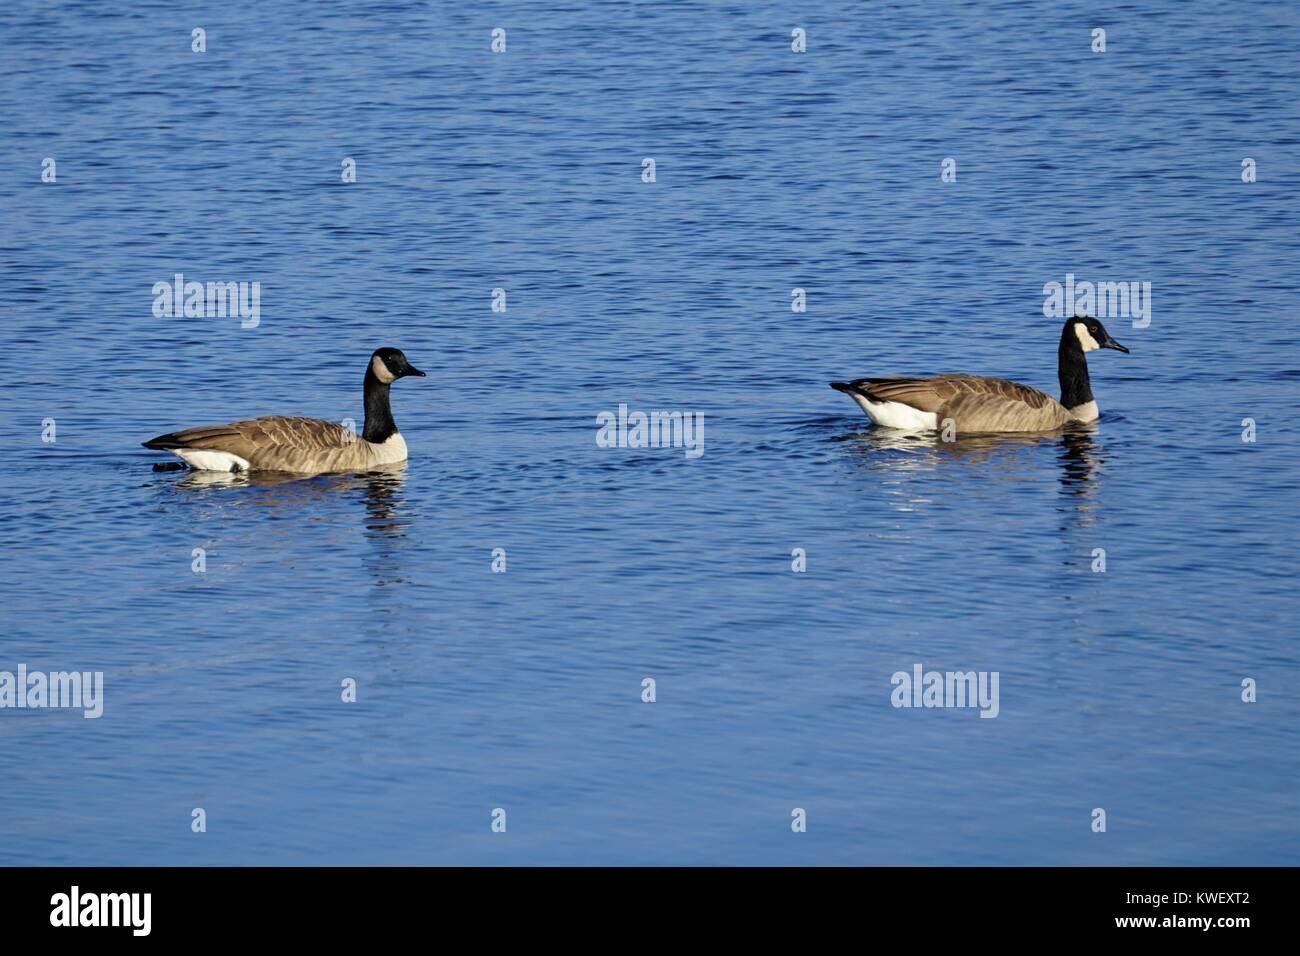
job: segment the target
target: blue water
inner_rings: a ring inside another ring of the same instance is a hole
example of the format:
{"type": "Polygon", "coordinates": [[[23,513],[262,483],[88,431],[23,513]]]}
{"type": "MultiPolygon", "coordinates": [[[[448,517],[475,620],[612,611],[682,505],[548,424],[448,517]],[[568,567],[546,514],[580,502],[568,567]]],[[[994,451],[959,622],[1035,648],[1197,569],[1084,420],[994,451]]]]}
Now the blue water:
{"type": "Polygon", "coordinates": [[[21,0],[0,7],[0,270],[4,307],[0,669],[104,671],[105,714],[95,721],[68,710],[0,710],[0,862],[115,864],[427,863],[1292,864],[1300,861],[1300,726],[1295,527],[1300,489],[1297,308],[1298,13],[1291,2],[648,4],[223,3],[66,7],[21,0]],[[1090,356],[1100,425],[1051,437],[903,439],[880,432],[827,382],[853,376],[961,371],[1008,376],[1055,393],[1058,320],[1043,317],[1043,285],[1066,276],[1152,283],[1151,324],[1106,320],[1131,353],[1090,356]],[[212,483],[153,470],[142,440],[181,427],[274,413],[360,419],[363,363],[379,345],[399,347],[431,376],[394,385],[394,411],[412,454],[398,474],[212,483]],[[891,674],[914,666],[1000,673],[1000,713],[891,707],[891,674]],[[703,412],[706,450],[598,448],[595,415],[619,407],[703,412]],[[190,279],[261,282],[261,320],[154,317],[152,286],[180,272],[190,279]],[[793,27],[807,29],[807,53],[790,51],[793,27]],[[191,52],[193,27],[206,28],[207,53],[191,52]],[[807,312],[791,312],[791,289],[806,289],[807,312]]]}

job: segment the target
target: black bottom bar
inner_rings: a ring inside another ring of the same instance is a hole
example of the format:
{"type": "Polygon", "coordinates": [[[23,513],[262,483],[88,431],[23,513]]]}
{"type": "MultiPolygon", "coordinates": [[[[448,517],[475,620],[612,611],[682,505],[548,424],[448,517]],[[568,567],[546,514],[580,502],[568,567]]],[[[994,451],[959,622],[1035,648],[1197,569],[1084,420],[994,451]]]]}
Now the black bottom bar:
{"type": "Polygon", "coordinates": [[[478,932],[486,942],[514,930],[541,939],[553,931],[581,937],[598,929],[662,939],[663,931],[699,921],[739,938],[841,928],[863,938],[1003,940],[1041,935],[1185,940],[1193,936],[1230,944],[1262,929],[1277,932],[1286,927],[1293,870],[1248,868],[1122,869],[595,869],[27,868],[0,872],[0,920],[7,942],[33,937],[48,941],[141,937],[176,942],[214,943],[284,938],[296,942],[399,941],[420,928],[478,932]]]}

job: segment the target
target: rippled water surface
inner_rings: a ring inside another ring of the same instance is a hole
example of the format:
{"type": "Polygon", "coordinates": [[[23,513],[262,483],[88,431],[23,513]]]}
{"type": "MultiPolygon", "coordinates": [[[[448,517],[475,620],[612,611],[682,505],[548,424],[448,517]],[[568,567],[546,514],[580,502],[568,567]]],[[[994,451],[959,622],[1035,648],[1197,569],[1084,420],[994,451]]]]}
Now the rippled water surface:
{"type": "Polygon", "coordinates": [[[70,9],[20,1],[0,8],[0,274],[4,302],[0,670],[103,670],[105,714],[0,709],[0,861],[8,863],[836,863],[1297,863],[1300,787],[1295,524],[1297,515],[1297,15],[1293,3],[643,4],[148,4],[70,9]],[[1061,435],[945,442],[880,433],[827,382],[852,376],[962,371],[1009,376],[1056,393],[1057,321],[1043,318],[1043,284],[1066,276],[1153,284],[1150,327],[1107,322],[1131,353],[1090,356],[1102,421],[1061,435]],[[155,471],[141,440],[184,426],[276,413],[360,419],[363,363],[379,345],[400,346],[430,377],[395,384],[393,401],[412,459],[389,474],[228,481],[155,471]],[[1000,713],[891,707],[891,674],[914,666],[1000,673],[1000,713]],[[703,412],[706,452],[598,448],[595,415],[618,406],[703,412]],[[261,282],[261,321],[154,317],[152,287],[175,275],[261,282]],[[807,29],[808,52],[790,52],[793,27],[807,29]],[[207,29],[207,53],[190,52],[193,27],[207,29]],[[807,810],[807,833],[790,832],[794,807],[807,810]],[[489,50],[495,26],[507,29],[506,53],[489,50]],[[807,312],[791,312],[791,289],[806,289],[807,312]]]}

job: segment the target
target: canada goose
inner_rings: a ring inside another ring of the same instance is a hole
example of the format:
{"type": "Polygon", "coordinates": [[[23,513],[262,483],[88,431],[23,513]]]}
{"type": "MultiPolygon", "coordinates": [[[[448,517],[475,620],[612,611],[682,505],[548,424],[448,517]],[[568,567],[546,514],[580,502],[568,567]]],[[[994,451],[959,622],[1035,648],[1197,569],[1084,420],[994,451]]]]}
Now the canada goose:
{"type": "Polygon", "coordinates": [[[413,367],[399,349],[381,347],[372,354],[364,379],[365,425],[361,436],[335,422],[299,417],[269,416],[222,425],[202,426],[163,435],[143,443],[146,448],[170,451],[198,470],[223,471],[275,471],[299,474],[364,471],[378,466],[407,460],[407,447],[392,417],[389,399],[390,384],[399,378],[410,376],[426,377],[426,373],[413,367]]]}
{"type": "Polygon", "coordinates": [[[1113,340],[1096,318],[1075,316],[1064,324],[1058,350],[1058,370],[1062,396],[1059,402],[1039,390],[1008,380],[963,374],[944,375],[927,378],[863,378],[848,383],[834,382],[830,387],[849,395],[877,425],[919,431],[942,429],[950,419],[958,433],[1051,431],[1071,422],[1095,422],[1100,415],[1091,390],[1085,352],[1108,347],[1128,354],[1129,350],[1113,340]]]}

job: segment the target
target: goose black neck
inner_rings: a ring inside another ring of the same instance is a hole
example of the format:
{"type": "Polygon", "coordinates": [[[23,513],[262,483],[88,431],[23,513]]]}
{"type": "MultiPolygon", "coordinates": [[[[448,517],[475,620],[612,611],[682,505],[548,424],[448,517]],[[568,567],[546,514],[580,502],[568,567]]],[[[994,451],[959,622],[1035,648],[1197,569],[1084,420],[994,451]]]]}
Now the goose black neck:
{"type": "Polygon", "coordinates": [[[1086,359],[1081,343],[1071,326],[1067,326],[1063,332],[1058,351],[1058,372],[1061,391],[1061,405],[1069,410],[1094,400],[1090,382],[1086,359]]]}
{"type": "Polygon", "coordinates": [[[365,376],[364,390],[365,423],[362,437],[365,441],[373,443],[382,443],[398,431],[392,415],[389,394],[390,385],[382,382],[375,376],[373,369],[368,368],[365,376]]]}

